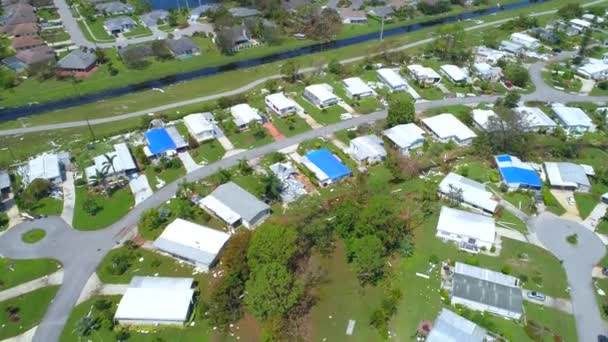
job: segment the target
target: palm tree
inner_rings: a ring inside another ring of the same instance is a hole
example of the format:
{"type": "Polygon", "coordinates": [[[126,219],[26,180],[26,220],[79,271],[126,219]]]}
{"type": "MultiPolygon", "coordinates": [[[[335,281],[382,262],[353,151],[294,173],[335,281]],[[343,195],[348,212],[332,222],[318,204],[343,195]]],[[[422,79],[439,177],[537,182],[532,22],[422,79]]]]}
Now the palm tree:
{"type": "Polygon", "coordinates": [[[114,160],[117,156],[116,154],[112,155],[104,154],[104,158],[107,159],[103,162],[103,166],[102,171],[107,174],[107,171],[111,168],[113,172],[113,175],[116,175],[116,171],[115,167],[114,160]]]}
{"type": "Polygon", "coordinates": [[[263,177],[261,181],[263,189],[263,193],[267,200],[274,201],[281,197],[280,196],[282,191],[282,185],[281,181],[278,177],[273,174],[263,177]]]}
{"type": "Polygon", "coordinates": [[[92,178],[96,184],[100,185],[104,188],[104,192],[107,197],[109,194],[106,179],[107,181],[107,176],[106,172],[95,169],[95,174],[92,178]]]}

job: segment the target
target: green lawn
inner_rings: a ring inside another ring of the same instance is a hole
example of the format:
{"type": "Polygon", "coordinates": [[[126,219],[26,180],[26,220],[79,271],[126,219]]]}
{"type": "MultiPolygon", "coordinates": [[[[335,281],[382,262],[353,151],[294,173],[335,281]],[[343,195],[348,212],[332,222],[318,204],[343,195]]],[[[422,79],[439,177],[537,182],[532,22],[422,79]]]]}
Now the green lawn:
{"type": "Polygon", "coordinates": [[[194,149],[190,149],[189,152],[192,158],[199,164],[203,162],[208,163],[212,163],[221,159],[224,155],[225,151],[221,144],[215,139],[211,140],[200,143],[198,147],[194,149]]]}
{"type": "Polygon", "coordinates": [[[114,192],[110,198],[101,195],[93,194],[89,194],[86,186],[76,187],[76,197],[73,222],[73,227],[80,230],[95,230],[106,227],[117,221],[129,212],[134,204],[134,197],[128,185],[114,192]],[[83,204],[87,196],[90,196],[102,204],[103,208],[93,217],[84,211],[83,204]]]}
{"type": "Polygon", "coordinates": [[[46,197],[36,202],[29,211],[32,215],[54,215],[56,216],[61,215],[63,208],[63,201],[50,197],[46,197]]]}
{"type": "Polygon", "coordinates": [[[534,200],[531,193],[526,191],[515,191],[513,192],[507,192],[502,195],[504,199],[515,206],[515,207],[520,209],[529,215],[532,214],[530,207],[534,200]]]}
{"type": "Polygon", "coordinates": [[[574,93],[578,93],[582,87],[582,83],[579,79],[575,78],[570,79],[566,79],[558,75],[546,71],[542,73],[542,77],[545,82],[546,83],[556,88],[560,88],[567,92],[574,93]]]}
{"type": "Polygon", "coordinates": [[[111,42],[115,41],[115,37],[109,35],[103,26],[104,24],[104,18],[100,17],[93,21],[87,21],[85,26],[85,21],[83,20],[78,21],[79,27],[87,39],[91,41],[106,42],[111,42]]]}
{"type": "Polygon", "coordinates": [[[48,30],[44,30],[40,33],[43,40],[44,40],[51,43],[60,42],[70,40],[70,36],[69,35],[65,30],[61,29],[46,29],[48,30]]]}
{"type": "Polygon", "coordinates": [[[22,240],[27,243],[32,244],[41,241],[46,235],[46,231],[42,229],[38,228],[37,228],[30,230],[22,234],[22,240]]]}
{"type": "Polygon", "coordinates": [[[251,130],[243,131],[238,133],[232,132],[226,132],[224,129],[224,132],[228,138],[233,144],[235,148],[240,149],[249,149],[257,147],[271,143],[273,140],[271,136],[267,132],[263,138],[258,138],[254,136],[254,132],[251,130]]]}
{"type": "Polygon", "coordinates": [[[503,210],[501,216],[496,218],[497,225],[507,228],[516,230],[524,234],[528,233],[527,227],[524,222],[507,210],[503,210]]]}
{"type": "Polygon", "coordinates": [[[36,11],[36,16],[44,20],[55,20],[60,19],[60,17],[58,13],[56,8],[38,8],[36,11]]]}
{"type": "Polygon", "coordinates": [[[603,306],[608,306],[608,279],[604,278],[605,279],[594,279],[594,280],[596,295],[602,316],[605,320],[608,319],[608,315],[602,309],[603,306]],[[601,289],[606,294],[603,296],[601,296],[597,293],[597,289],[601,289]]]}
{"type": "Polygon", "coordinates": [[[596,83],[589,95],[592,96],[608,96],[608,89],[604,90],[599,88],[596,83]]]}
{"type": "Polygon", "coordinates": [[[379,100],[374,97],[367,97],[360,100],[354,102],[352,106],[358,114],[367,114],[378,111],[383,109],[383,107],[379,100]]]}
{"type": "Polygon", "coordinates": [[[294,99],[298,104],[304,108],[305,112],[311,116],[319,123],[325,125],[340,122],[340,115],[347,112],[345,109],[337,105],[335,105],[322,109],[320,109],[312,104],[302,97],[303,96],[298,95],[294,99]]]}
{"type": "Polygon", "coordinates": [[[580,217],[584,220],[592,211],[599,202],[599,199],[591,193],[584,193],[574,192],[574,196],[576,203],[577,208],[579,212],[580,217]]]}
{"type": "Polygon", "coordinates": [[[131,251],[125,247],[121,247],[110,251],[101,262],[96,271],[99,278],[103,283],[110,284],[125,284],[130,282],[133,276],[155,276],[180,277],[191,277],[193,273],[193,268],[185,263],[181,264],[174,259],[154,252],[142,249],[138,249],[131,251]],[[132,264],[123,274],[113,274],[110,270],[113,261],[113,257],[117,255],[125,255],[130,252],[133,253],[131,258],[132,264]],[[141,257],[143,260],[139,261],[141,257]]]}
{"type": "MultiPolygon", "coordinates": [[[[524,309],[529,321],[541,324],[553,332],[561,337],[561,341],[577,341],[577,336],[576,323],[573,315],[567,314],[558,310],[527,302],[524,302],[524,309]]],[[[542,341],[550,342],[555,341],[552,335],[548,333],[543,336],[542,341]]]]}
{"type": "Polygon", "coordinates": [[[546,210],[555,214],[555,215],[559,216],[563,215],[566,211],[555,197],[551,192],[549,188],[549,187],[546,186],[541,190],[545,204],[545,206],[546,210]]]}
{"type": "Polygon", "coordinates": [[[124,37],[133,37],[148,36],[152,34],[151,30],[143,25],[139,25],[134,28],[128,32],[124,33],[124,37]]]}
{"type": "Polygon", "coordinates": [[[5,258],[0,258],[0,291],[4,290],[29,281],[48,275],[57,271],[60,267],[59,263],[50,259],[33,259],[17,260],[5,258]],[[12,268],[8,266],[12,264],[12,268]]]}
{"type": "Polygon", "coordinates": [[[163,186],[168,184],[172,182],[185,175],[186,171],[180,160],[180,168],[171,168],[163,170],[159,172],[155,171],[153,166],[146,167],[145,172],[150,186],[153,191],[155,191],[160,188],[158,178],[164,182],[163,186]]]}
{"type": "Polygon", "coordinates": [[[311,130],[311,127],[307,124],[305,120],[301,118],[296,115],[292,115],[288,117],[280,117],[273,115],[273,123],[276,128],[284,135],[288,137],[300,134],[306,131],[311,130]]]}
{"type": "Polygon", "coordinates": [[[420,87],[417,83],[412,81],[413,82],[409,82],[409,83],[423,99],[428,100],[439,100],[444,98],[444,95],[442,91],[438,88],[434,86],[422,87],[420,87]]]}
{"type": "Polygon", "coordinates": [[[60,286],[51,286],[39,289],[2,302],[0,302],[0,312],[3,312],[0,316],[0,339],[2,340],[22,334],[35,326],[41,321],[46,311],[48,306],[53,299],[60,286]],[[8,310],[9,307],[16,308],[17,310],[18,321],[13,321],[9,319],[8,310]]]}
{"type": "Polygon", "coordinates": [[[598,225],[596,227],[596,232],[603,234],[608,235],[608,221],[604,220],[600,220],[598,225]]]}

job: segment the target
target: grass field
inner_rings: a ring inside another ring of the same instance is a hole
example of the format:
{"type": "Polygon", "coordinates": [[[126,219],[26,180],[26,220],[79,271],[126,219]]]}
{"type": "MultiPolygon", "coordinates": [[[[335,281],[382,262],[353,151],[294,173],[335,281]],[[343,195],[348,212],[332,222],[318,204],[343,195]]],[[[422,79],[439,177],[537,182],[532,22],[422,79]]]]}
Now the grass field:
{"type": "Polygon", "coordinates": [[[129,212],[134,204],[134,197],[129,187],[126,186],[114,192],[110,198],[101,195],[93,194],[88,194],[86,186],[76,187],[76,196],[73,223],[74,228],[80,230],[95,230],[106,227],[117,221],[129,212]],[[97,201],[102,204],[103,208],[94,216],[89,215],[83,208],[83,204],[87,196],[90,196],[97,201]]]}
{"type": "Polygon", "coordinates": [[[215,139],[200,143],[198,147],[194,149],[190,149],[189,152],[195,162],[199,163],[199,164],[203,162],[208,163],[212,163],[221,159],[225,153],[225,151],[221,144],[215,139]]]}
{"type": "Polygon", "coordinates": [[[0,339],[5,339],[22,334],[38,324],[43,317],[48,306],[54,297],[59,288],[58,286],[51,286],[39,289],[2,302],[0,302],[0,312],[3,312],[0,316],[0,339]],[[11,321],[7,312],[9,307],[18,308],[17,316],[19,317],[19,321],[11,321]]]}
{"type": "Polygon", "coordinates": [[[29,211],[32,215],[46,215],[48,216],[53,215],[58,216],[56,215],[61,215],[63,208],[63,201],[50,197],[46,197],[36,202],[29,211]]]}
{"type": "Polygon", "coordinates": [[[46,235],[46,231],[42,229],[38,228],[37,228],[30,230],[22,234],[22,240],[27,243],[32,244],[41,241],[46,235]]]}
{"type": "Polygon", "coordinates": [[[599,198],[590,193],[584,193],[574,192],[574,196],[576,203],[577,208],[579,212],[580,217],[584,220],[592,212],[595,207],[599,202],[599,198]]]}
{"type": "Polygon", "coordinates": [[[59,263],[50,259],[33,259],[17,260],[5,258],[0,258],[0,291],[4,290],[29,281],[48,275],[57,271],[60,267],[59,263]]]}
{"type": "Polygon", "coordinates": [[[513,229],[518,231],[524,234],[528,233],[527,227],[524,222],[507,210],[502,210],[502,216],[496,219],[498,225],[504,225],[505,228],[513,229]]]}
{"type": "Polygon", "coordinates": [[[284,135],[288,137],[296,135],[302,133],[311,129],[311,127],[307,124],[305,120],[301,118],[296,115],[292,115],[289,117],[279,117],[273,114],[273,120],[272,122],[277,129],[284,135]]]}
{"type": "Polygon", "coordinates": [[[502,195],[504,199],[529,215],[532,214],[530,207],[534,200],[531,193],[524,191],[516,191],[512,192],[508,192],[502,195]]]}
{"type": "Polygon", "coordinates": [[[180,167],[176,168],[171,168],[163,170],[160,172],[156,172],[153,166],[149,166],[145,169],[145,173],[147,177],[149,185],[154,192],[160,187],[159,179],[164,182],[163,186],[172,182],[176,180],[187,173],[180,161],[180,167]]]}

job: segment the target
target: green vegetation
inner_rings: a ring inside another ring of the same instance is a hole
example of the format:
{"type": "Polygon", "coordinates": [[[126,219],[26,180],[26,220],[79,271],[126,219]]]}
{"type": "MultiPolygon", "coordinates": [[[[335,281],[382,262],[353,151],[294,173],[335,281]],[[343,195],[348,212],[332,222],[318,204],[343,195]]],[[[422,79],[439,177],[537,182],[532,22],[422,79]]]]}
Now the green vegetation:
{"type": "Polygon", "coordinates": [[[292,115],[287,117],[280,117],[274,116],[272,122],[277,129],[284,135],[288,137],[296,135],[302,133],[311,129],[311,127],[307,124],[305,120],[296,115],[292,115]]]}
{"type": "Polygon", "coordinates": [[[576,203],[577,208],[580,216],[583,220],[586,219],[593,210],[598,203],[598,198],[590,193],[586,193],[574,192],[574,196],[576,203]]]}
{"type": "Polygon", "coordinates": [[[558,64],[553,64],[555,65],[550,66],[551,71],[542,72],[542,76],[545,83],[572,93],[578,93],[581,89],[582,83],[579,79],[575,78],[575,73],[571,70],[558,64]]]}
{"type": "Polygon", "coordinates": [[[28,231],[22,234],[22,240],[27,243],[32,244],[41,241],[46,235],[46,231],[42,229],[38,228],[34,228],[34,229],[28,231]]]}
{"type": "Polygon", "coordinates": [[[5,258],[0,258],[0,290],[4,290],[32,280],[48,275],[57,271],[61,267],[56,261],[49,259],[35,259],[17,260],[5,258]]]}
{"type": "Polygon", "coordinates": [[[528,233],[527,227],[524,222],[507,210],[503,209],[500,215],[496,220],[498,225],[502,225],[507,228],[516,230],[524,234],[528,233]]]}
{"type": "Polygon", "coordinates": [[[516,207],[524,212],[529,215],[533,213],[534,209],[534,201],[533,197],[531,193],[527,191],[517,190],[519,191],[508,192],[502,195],[504,199],[516,207]]]}
{"type": "Polygon", "coordinates": [[[546,209],[547,210],[559,216],[563,215],[566,211],[563,207],[551,192],[549,187],[548,186],[544,186],[541,190],[541,192],[546,209]]]}
{"type": "Polygon", "coordinates": [[[150,188],[154,191],[161,187],[160,184],[166,185],[172,182],[185,175],[186,171],[181,162],[177,157],[174,157],[169,159],[168,158],[163,161],[160,161],[158,165],[150,166],[145,167],[145,173],[147,177],[150,188]]]}
{"type": "Polygon", "coordinates": [[[49,216],[53,215],[56,216],[61,215],[63,208],[63,201],[55,198],[50,197],[46,197],[39,200],[30,208],[30,213],[34,215],[45,215],[49,216]]]}
{"type": "Polygon", "coordinates": [[[573,245],[576,245],[578,242],[578,238],[577,234],[567,235],[566,240],[567,242],[573,245]]]}
{"type": "Polygon", "coordinates": [[[108,197],[97,194],[91,194],[85,186],[76,187],[76,195],[73,222],[73,227],[80,230],[94,230],[107,227],[121,218],[131,209],[134,204],[134,198],[128,186],[123,187],[114,192],[108,197]],[[94,215],[90,214],[86,206],[91,201],[96,203],[98,207],[94,215]]]}
{"type": "Polygon", "coordinates": [[[212,163],[221,159],[224,155],[225,151],[221,144],[216,139],[200,143],[197,147],[193,149],[189,149],[189,152],[195,162],[199,163],[212,163]]]}
{"type": "Polygon", "coordinates": [[[52,43],[62,42],[65,41],[70,40],[70,36],[69,35],[65,30],[61,29],[49,29],[41,31],[41,38],[46,41],[52,43]]]}
{"type": "Polygon", "coordinates": [[[124,33],[124,36],[128,38],[139,37],[148,36],[152,34],[151,30],[145,26],[139,25],[138,26],[134,28],[128,32],[124,33]]]}
{"type": "Polygon", "coordinates": [[[35,179],[23,189],[21,183],[21,179],[17,177],[12,187],[16,189],[15,198],[16,203],[20,210],[28,212],[34,215],[60,215],[63,208],[63,201],[50,197],[52,187],[49,181],[41,179],[35,179]]]}
{"type": "Polygon", "coordinates": [[[39,289],[2,302],[0,302],[0,312],[3,312],[0,316],[0,339],[5,339],[22,334],[37,325],[41,320],[59,288],[58,286],[51,286],[39,289]]]}

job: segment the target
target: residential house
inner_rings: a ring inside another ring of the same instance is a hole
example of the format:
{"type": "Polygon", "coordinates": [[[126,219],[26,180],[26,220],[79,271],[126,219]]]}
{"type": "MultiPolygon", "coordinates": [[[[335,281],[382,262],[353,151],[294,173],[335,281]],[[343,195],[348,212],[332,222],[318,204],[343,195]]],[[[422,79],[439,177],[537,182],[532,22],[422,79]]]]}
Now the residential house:
{"type": "Polygon", "coordinates": [[[69,155],[62,153],[44,153],[28,161],[20,170],[24,183],[27,184],[31,183],[35,179],[42,179],[47,180],[53,184],[58,185],[63,181],[65,164],[69,162],[69,155]]]}
{"type": "Polygon", "coordinates": [[[472,117],[475,124],[479,129],[484,130],[488,130],[488,124],[491,118],[498,118],[497,114],[492,110],[473,109],[472,112],[472,117]]]}
{"type": "Polygon", "coordinates": [[[26,70],[28,66],[23,62],[14,56],[10,56],[3,59],[2,60],[2,65],[16,73],[22,72],[22,71],[26,70]]]}
{"type": "Polygon", "coordinates": [[[253,8],[239,7],[232,7],[234,8],[229,8],[228,11],[233,17],[238,18],[245,18],[258,16],[262,13],[258,10],[253,8]]]}
{"type": "Polygon", "coordinates": [[[525,47],[522,45],[511,41],[505,40],[504,40],[500,42],[500,50],[516,55],[521,55],[525,51],[525,47]]]}
{"type": "Polygon", "coordinates": [[[373,89],[366,84],[361,78],[357,77],[353,77],[342,80],[343,85],[345,89],[347,96],[351,98],[356,98],[358,99],[371,96],[375,96],[376,94],[373,89]]]}
{"type": "Polygon", "coordinates": [[[104,27],[107,32],[111,35],[117,35],[121,33],[129,32],[129,31],[137,26],[137,23],[129,17],[123,16],[121,17],[116,17],[108,19],[104,22],[104,27]]]}
{"type": "Polygon", "coordinates": [[[196,113],[188,115],[183,118],[184,123],[190,135],[199,143],[216,138],[216,129],[212,113],[207,112],[205,113],[196,113]]]}
{"type": "Polygon", "coordinates": [[[215,3],[209,3],[211,4],[207,4],[201,5],[190,10],[190,14],[189,21],[195,21],[211,12],[215,11],[218,7],[219,9],[219,4],[215,3]]]}
{"type": "Polygon", "coordinates": [[[456,262],[453,276],[452,277],[451,300],[452,305],[463,305],[473,310],[490,313],[501,316],[505,318],[519,320],[523,314],[523,296],[520,282],[518,278],[508,275],[474,266],[456,262]]]}
{"type": "Polygon", "coordinates": [[[78,49],[71,52],[59,61],[56,66],[57,72],[58,74],[63,76],[86,77],[93,73],[97,65],[97,58],[95,53],[96,52],[82,49],[78,49]]]}
{"type": "Polygon", "coordinates": [[[265,104],[271,111],[280,116],[286,116],[291,114],[295,114],[297,112],[298,108],[297,104],[292,100],[287,97],[282,93],[275,93],[265,97],[265,104]]]}
{"type": "Polygon", "coordinates": [[[230,108],[230,111],[234,122],[238,128],[242,130],[246,129],[253,123],[262,123],[263,119],[259,114],[257,110],[246,104],[239,104],[230,108]]]}
{"type": "Polygon", "coordinates": [[[4,33],[7,37],[11,38],[24,37],[34,37],[39,35],[40,29],[37,23],[23,23],[19,24],[7,26],[0,27],[0,32],[4,33]]]}
{"type": "Polygon", "coordinates": [[[452,241],[456,243],[459,249],[473,253],[479,253],[482,249],[489,250],[492,248],[496,239],[496,229],[494,219],[489,216],[456,209],[444,206],[441,209],[437,227],[436,236],[445,241],[452,241]]]}
{"type": "Polygon", "coordinates": [[[46,64],[50,64],[56,62],[56,57],[55,53],[53,49],[45,45],[31,49],[18,51],[14,57],[29,67],[36,65],[46,64]]]}
{"type": "Polygon", "coordinates": [[[144,153],[150,158],[155,158],[165,156],[174,156],[178,151],[186,149],[188,145],[184,138],[180,135],[175,126],[171,126],[164,128],[153,128],[145,133],[145,138],[147,142],[147,146],[144,147],[144,153]]]}
{"type": "Polygon", "coordinates": [[[17,52],[31,49],[45,45],[44,41],[40,38],[36,36],[27,36],[23,37],[19,37],[11,39],[11,47],[17,52]]]}
{"type": "Polygon", "coordinates": [[[141,20],[143,26],[148,27],[157,27],[159,23],[163,23],[162,24],[166,23],[167,17],[169,16],[169,12],[161,9],[162,10],[154,10],[150,12],[143,14],[140,16],[141,20]]]}
{"type": "Polygon", "coordinates": [[[507,155],[499,155],[494,158],[501,177],[501,181],[505,183],[511,191],[521,189],[541,190],[542,186],[542,181],[531,164],[523,162],[518,157],[507,155]]]}
{"type": "Polygon", "coordinates": [[[524,47],[527,49],[535,49],[541,46],[540,41],[537,39],[526,34],[518,32],[514,32],[516,33],[512,33],[510,39],[511,41],[524,47]]]}
{"type": "Polygon", "coordinates": [[[409,73],[411,77],[415,80],[421,85],[431,85],[439,83],[441,80],[441,76],[433,69],[429,67],[425,67],[421,65],[415,64],[413,65],[408,65],[407,68],[409,73]]]}
{"type": "Polygon", "coordinates": [[[343,24],[363,24],[367,23],[367,16],[365,11],[356,10],[349,8],[338,8],[337,10],[343,24]]]}
{"type": "Polygon", "coordinates": [[[146,326],[171,325],[181,325],[185,323],[190,315],[193,302],[194,291],[193,286],[194,280],[190,278],[146,277],[135,276],[121,299],[115,312],[114,319],[123,325],[146,326]]]}
{"type": "Polygon", "coordinates": [[[489,48],[484,46],[479,47],[475,48],[475,63],[487,63],[491,65],[496,65],[499,60],[503,59],[508,57],[506,53],[502,51],[489,48]]]}
{"type": "Polygon", "coordinates": [[[166,227],[158,238],[154,241],[153,246],[157,249],[183,260],[201,270],[205,272],[215,265],[219,254],[223,247],[230,238],[230,234],[225,232],[210,228],[179,218],[177,218],[166,227]]]}
{"type": "Polygon", "coordinates": [[[385,20],[392,20],[394,15],[395,11],[391,6],[375,6],[373,7],[368,7],[367,10],[367,14],[371,16],[379,17],[380,18],[384,17],[385,20]]]}
{"type": "Polygon", "coordinates": [[[529,131],[541,131],[552,132],[558,125],[543,111],[539,108],[535,107],[520,106],[513,109],[522,116],[523,121],[525,125],[529,131]]]}
{"type": "Polygon", "coordinates": [[[500,67],[494,67],[489,64],[485,63],[474,63],[473,66],[473,70],[475,74],[482,80],[492,82],[498,81],[501,77],[502,71],[500,67]]]}
{"type": "Polygon", "coordinates": [[[598,63],[592,62],[590,63],[586,63],[581,66],[577,68],[577,73],[582,77],[596,81],[603,81],[608,79],[608,63],[598,63]]]}
{"type": "Polygon", "coordinates": [[[247,27],[243,25],[222,29],[218,34],[219,38],[225,40],[227,45],[233,51],[237,51],[246,48],[248,48],[255,45],[255,42],[252,38],[251,33],[247,27]]]}
{"type": "Polygon", "coordinates": [[[11,189],[11,184],[10,177],[8,171],[4,170],[0,170],[0,200],[8,194],[10,193],[11,189]]]}
{"type": "Polygon", "coordinates": [[[451,82],[456,83],[467,83],[469,78],[466,70],[455,65],[451,65],[447,64],[449,65],[442,65],[440,68],[441,73],[442,73],[447,76],[447,77],[451,82]]]}
{"type": "Polygon", "coordinates": [[[574,18],[576,19],[571,19],[569,22],[570,27],[576,31],[579,34],[583,33],[586,30],[591,29],[592,25],[592,23],[588,21],[582,19],[574,18]]]}
{"type": "Polygon", "coordinates": [[[95,8],[98,13],[107,16],[128,15],[133,13],[134,11],[133,7],[129,4],[118,1],[113,1],[109,2],[101,3],[95,5],[95,8]]]}
{"type": "Polygon", "coordinates": [[[30,5],[24,2],[19,2],[19,3],[11,5],[4,7],[4,14],[0,22],[0,26],[11,26],[26,23],[37,23],[38,19],[35,13],[35,9],[30,5]]]}
{"type": "Polygon", "coordinates": [[[544,170],[551,187],[564,190],[575,191],[587,193],[591,191],[591,184],[587,176],[587,172],[584,166],[568,162],[544,162],[544,170]]]}
{"type": "Polygon", "coordinates": [[[447,309],[443,308],[434,323],[430,332],[424,342],[489,342],[495,340],[488,333],[487,331],[473,322],[447,309]]]}
{"type": "Polygon", "coordinates": [[[581,109],[577,107],[569,107],[559,103],[554,103],[552,106],[552,110],[560,125],[569,133],[576,134],[595,131],[595,126],[593,123],[591,118],[581,109]]]}
{"type": "Polygon", "coordinates": [[[114,151],[97,156],[93,159],[94,165],[90,166],[85,169],[85,173],[90,184],[97,182],[96,176],[98,172],[103,174],[107,177],[116,178],[125,176],[137,170],[137,166],[126,143],[114,144],[114,151]]]}
{"type": "Polygon", "coordinates": [[[307,193],[305,187],[297,178],[298,173],[296,168],[289,162],[279,162],[269,166],[270,171],[280,180],[282,185],[281,192],[281,198],[284,203],[291,203],[307,193]]]}
{"type": "Polygon", "coordinates": [[[384,147],[384,142],[377,135],[366,135],[351,140],[350,142],[349,151],[354,160],[360,163],[364,163],[371,164],[380,162],[386,158],[387,153],[384,147]]]}
{"type": "Polygon", "coordinates": [[[399,73],[393,69],[386,68],[382,68],[377,70],[377,75],[380,80],[392,91],[405,91],[409,93],[414,99],[419,99],[420,97],[418,93],[411,87],[409,85],[405,79],[399,75],[399,73]]]}
{"type": "Polygon", "coordinates": [[[324,84],[316,84],[308,86],[304,89],[303,97],[309,101],[316,106],[322,108],[337,104],[339,102],[339,98],[333,93],[333,88],[327,84],[323,83],[324,84]]]}
{"type": "Polygon", "coordinates": [[[404,155],[408,155],[411,150],[421,147],[424,143],[425,136],[425,132],[414,123],[405,124],[397,125],[382,132],[399,150],[404,155]]]}
{"type": "Polygon", "coordinates": [[[591,23],[596,22],[594,23],[601,24],[605,22],[605,19],[601,17],[597,16],[594,15],[590,13],[585,13],[587,14],[583,14],[581,18],[591,23]]]}
{"type": "Polygon", "coordinates": [[[201,54],[200,48],[195,44],[193,40],[189,37],[184,36],[178,39],[169,39],[165,40],[165,44],[174,56],[175,58],[180,59],[185,59],[189,58],[193,56],[197,56],[201,54]]]}
{"type": "Polygon", "coordinates": [[[339,159],[326,149],[320,149],[308,153],[302,158],[301,163],[314,174],[317,180],[321,186],[326,186],[337,182],[347,177],[352,175],[352,173],[339,159]]]}
{"type": "Polygon", "coordinates": [[[461,146],[465,146],[470,144],[476,136],[476,134],[459,120],[451,114],[446,113],[426,118],[422,120],[423,124],[432,132],[434,137],[441,142],[445,143],[452,141],[461,146]]]}
{"type": "Polygon", "coordinates": [[[462,200],[461,204],[480,211],[483,213],[494,214],[498,207],[498,202],[493,199],[492,193],[486,190],[484,185],[471,179],[465,177],[454,173],[450,173],[440,182],[438,191],[441,196],[448,198],[454,194],[454,192],[459,192],[462,200]]]}
{"type": "Polygon", "coordinates": [[[269,206],[233,182],[228,182],[219,186],[207,196],[199,202],[202,207],[215,215],[227,224],[233,227],[236,227],[241,224],[249,229],[253,229],[264,221],[268,217],[270,216],[271,210],[269,206]]]}

